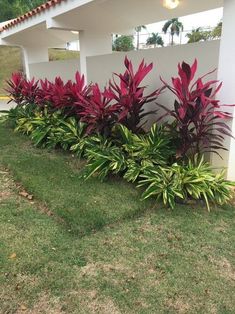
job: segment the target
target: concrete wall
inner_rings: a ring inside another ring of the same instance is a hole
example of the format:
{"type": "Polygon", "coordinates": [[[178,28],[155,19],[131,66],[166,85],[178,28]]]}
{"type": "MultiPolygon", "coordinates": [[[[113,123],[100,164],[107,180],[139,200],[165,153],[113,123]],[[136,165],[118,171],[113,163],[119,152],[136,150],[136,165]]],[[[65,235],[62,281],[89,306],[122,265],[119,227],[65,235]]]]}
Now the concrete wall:
{"type": "MultiPolygon", "coordinates": [[[[234,60],[235,52],[235,38],[233,34],[233,31],[235,27],[235,20],[234,16],[235,8],[235,0],[224,0],[223,21],[223,26],[221,40],[219,61],[218,72],[218,78],[223,82],[223,86],[218,95],[218,97],[221,101],[222,104],[235,104],[235,64],[234,60]]],[[[221,158],[215,154],[213,154],[212,163],[220,167],[227,166],[227,178],[235,181],[235,140],[232,138],[226,137],[225,146],[228,150],[228,152],[225,151],[221,153],[223,160],[219,159],[221,158]]],[[[233,135],[235,136],[235,107],[224,107],[225,111],[229,111],[234,118],[225,123],[230,126],[232,130],[233,135]]]]}
{"type": "Polygon", "coordinates": [[[80,71],[80,63],[79,59],[73,59],[69,60],[55,61],[29,64],[30,78],[34,77],[37,79],[42,79],[46,78],[49,80],[54,80],[55,76],[59,76],[65,81],[70,79],[74,79],[74,78],[76,71],[80,71]]]}
{"type": "MultiPolygon", "coordinates": [[[[220,41],[215,41],[203,42],[185,45],[180,45],[171,47],[159,48],[136,51],[125,53],[117,53],[87,58],[87,67],[88,81],[97,82],[104,86],[112,76],[113,71],[119,73],[124,71],[124,67],[123,62],[126,54],[131,59],[135,67],[140,63],[143,57],[147,63],[153,62],[154,68],[144,82],[144,84],[148,86],[146,90],[152,91],[162,86],[159,76],[161,75],[167,82],[170,82],[172,76],[177,76],[177,63],[183,61],[192,63],[196,57],[199,65],[198,68],[197,76],[203,75],[208,72],[218,67],[219,51],[220,41]]],[[[168,106],[172,106],[175,98],[167,91],[159,97],[159,102],[168,106]]],[[[208,77],[211,78],[216,79],[217,73],[215,72],[208,77]]],[[[153,108],[157,106],[150,103],[149,108],[153,108]]],[[[149,126],[152,123],[154,118],[152,117],[149,122],[149,126]]]]}
{"type": "MultiPolygon", "coordinates": [[[[150,92],[162,86],[160,79],[160,74],[167,82],[171,82],[171,77],[177,75],[177,63],[184,61],[192,63],[196,57],[198,60],[198,67],[197,76],[200,76],[218,67],[220,40],[183,45],[177,45],[177,46],[134,51],[126,53],[122,52],[96,56],[87,57],[87,75],[88,81],[96,82],[105,87],[113,72],[119,73],[124,71],[124,66],[123,62],[126,55],[131,59],[136,68],[144,57],[147,63],[153,62],[154,66],[153,70],[147,77],[143,83],[147,86],[146,92],[150,92]]],[[[80,70],[79,59],[68,60],[36,63],[29,65],[30,73],[30,77],[41,78],[46,78],[53,81],[56,76],[60,76],[65,81],[74,78],[75,72],[80,70]]],[[[162,104],[171,107],[174,102],[174,97],[169,91],[165,91],[157,100],[162,104]]],[[[148,104],[147,110],[156,109],[156,104],[148,104]]],[[[156,117],[152,116],[148,122],[147,127],[153,123],[156,117]]],[[[211,79],[216,79],[217,75],[216,71],[208,77],[211,79]]]]}

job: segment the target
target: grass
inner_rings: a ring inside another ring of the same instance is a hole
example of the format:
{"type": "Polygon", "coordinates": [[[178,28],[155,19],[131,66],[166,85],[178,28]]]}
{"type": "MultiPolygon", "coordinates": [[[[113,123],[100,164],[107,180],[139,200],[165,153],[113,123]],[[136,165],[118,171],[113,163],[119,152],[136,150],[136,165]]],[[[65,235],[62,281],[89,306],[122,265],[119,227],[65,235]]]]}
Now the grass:
{"type": "MultiPolygon", "coordinates": [[[[4,87],[5,89],[5,80],[9,79],[10,77],[13,72],[22,71],[23,69],[22,60],[22,56],[20,48],[16,47],[10,47],[0,46],[0,96],[5,94],[4,87]]],[[[77,58],[79,57],[79,53],[75,51],[69,51],[61,49],[49,49],[49,59],[52,61],[59,60],[63,60],[77,58]]]]}
{"type": "Polygon", "coordinates": [[[1,152],[0,161],[12,170],[15,178],[23,184],[26,190],[42,201],[58,216],[63,219],[65,225],[74,232],[79,234],[83,234],[91,232],[116,221],[141,214],[147,208],[151,206],[149,202],[140,202],[140,194],[132,184],[126,183],[119,179],[112,179],[100,184],[99,179],[94,179],[84,182],[79,176],[82,165],[76,158],[72,158],[70,154],[65,154],[62,152],[52,152],[35,148],[31,144],[25,137],[17,134],[8,135],[11,130],[0,126],[0,140],[1,152]],[[117,192],[117,185],[119,187],[117,192]]]}
{"type": "Polygon", "coordinates": [[[141,203],[139,199],[139,194],[133,187],[119,179],[101,183],[94,179],[85,183],[78,179],[79,170],[83,166],[76,159],[64,154],[35,149],[25,137],[15,134],[5,127],[0,126],[0,216],[1,226],[0,230],[1,308],[0,313],[98,313],[102,314],[137,313],[143,314],[158,313],[206,313],[231,314],[235,312],[234,288],[235,276],[235,209],[231,206],[215,209],[209,214],[204,207],[178,206],[173,212],[159,206],[154,207],[152,202],[141,203]],[[25,189],[35,195],[33,200],[22,197],[20,192],[25,189]]]}
{"type": "Polygon", "coordinates": [[[7,93],[3,90],[6,86],[5,84],[5,80],[9,79],[12,73],[18,71],[22,71],[23,69],[22,62],[22,58],[20,48],[14,47],[8,47],[0,46],[0,96],[5,94],[7,93]]]}
{"type": "Polygon", "coordinates": [[[70,51],[62,49],[49,49],[49,59],[50,61],[63,60],[74,59],[79,58],[79,52],[75,51],[70,51]]]}

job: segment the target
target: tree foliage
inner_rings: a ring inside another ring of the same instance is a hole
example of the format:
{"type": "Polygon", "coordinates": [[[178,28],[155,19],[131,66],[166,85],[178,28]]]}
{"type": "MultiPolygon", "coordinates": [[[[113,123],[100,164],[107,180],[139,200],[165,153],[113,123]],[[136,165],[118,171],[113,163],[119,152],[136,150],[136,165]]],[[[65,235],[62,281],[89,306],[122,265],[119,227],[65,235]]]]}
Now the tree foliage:
{"type": "Polygon", "coordinates": [[[140,42],[140,34],[142,30],[147,30],[147,27],[144,25],[140,25],[139,27],[138,25],[135,29],[135,31],[137,35],[137,44],[136,49],[139,50],[140,42]]]}
{"type": "Polygon", "coordinates": [[[220,22],[211,30],[204,30],[200,27],[196,28],[198,29],[193,29],[191,32],[186,34],[186,37],[188,37],[188,43],[192,43],[197,42],[209,40],[219,39],[221,37],[222,29],[222,22],[220,22]]]}
{"type": "Polygon", "coordinates": [[[189,33],[186,34],[186,36],[188,39],[188,43],[193,43],[202,41],[207,39],[207,37],[205,33],[205,31],[203,31],[201,27],[197,27],[199,28],[194,29],[189,33]]]}
{"type": "Polygon", "coordinates": [[[44,0],[0,0],[0,9],[1,7],[0,14],[0,22],[3,22],[17,17],[32,9],[45,2],[44,0]]]}
{"type": "Polygon", "coordinates": [[[216,27],[212,30],[211,35],[213,39],[217,39],[221,37],[222,31],[222,22],[219,22],[216,27]]]}
{"type": "Polygon", "coordinates": [[[146,42],[147,45],[154,45],[154,47],[159,46],[164,46],[164,42],[161,36],[157,33],[155,33],[153,32],[150,37],[149,36],[146,42]]]}
{"type": "Polygon", "coordinates": [[[164,25],[162,29],[162,31],[166,34],[168,30],[169,29],[170,29],[171,39],[171,45],[175,44],[174,43],[174,35],[180,36],[179,35],[181,31],[183,31],[184,28],[182,22],[180,22],[178,18],[174,18],[172,19],[167,21],[164,25]]]}
{"type": "Polygon", "coordinates": [[[134,46],[133,41],[134,40],[133,36],[129,36],[123,35],[121,36],[116,38],[113,45],[113,50],[116,51],[129,51],[134,50],[134,46]]]}

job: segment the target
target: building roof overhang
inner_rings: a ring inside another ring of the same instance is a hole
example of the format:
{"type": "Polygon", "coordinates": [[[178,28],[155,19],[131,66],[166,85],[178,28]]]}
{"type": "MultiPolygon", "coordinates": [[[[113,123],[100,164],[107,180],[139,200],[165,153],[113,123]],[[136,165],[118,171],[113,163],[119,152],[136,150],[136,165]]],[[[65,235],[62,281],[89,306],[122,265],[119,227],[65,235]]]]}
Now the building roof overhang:
{"type": "Polygon", "coordinates": [[[139,25],[144,25],[168,19],[187,15],[216,8],[223,6],[223,0],[197,0],[181,0],[179,6],[174,10],[169,10],[163,7],[162,0],[63,0],[51,0],[20,17],[11,21],[3,26],[0,35],[0,44],[10,44],[25,45],[31,38],[38,41],[44,39],[45,43],[50,41],[52,37],[56,37],[58,42],[62,42],[67,31],[68,41],[77,39],[77,36],[70,31],[86,30],[100,32],[124,34],[129,32],[139,25]],[[39,31],[44,34],[39,36],[39,31]],[[44,37],[48,37],[47,41],[44,37]]]}

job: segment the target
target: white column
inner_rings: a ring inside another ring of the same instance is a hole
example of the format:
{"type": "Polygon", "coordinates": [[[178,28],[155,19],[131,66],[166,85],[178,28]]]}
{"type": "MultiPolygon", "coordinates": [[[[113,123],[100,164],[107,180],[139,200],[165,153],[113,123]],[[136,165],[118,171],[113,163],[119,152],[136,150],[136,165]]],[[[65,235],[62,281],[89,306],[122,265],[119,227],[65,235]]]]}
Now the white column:
{"type": "Polygon", "coordinates": [[[24,64],[25,68],[26,76],[29,80],[30,76],[30,64],[44,62],[49,62],[48,47],[43,47],[34,45],[36,46],[33,47],[22,47],[23,53],[24,64]]]}
{"type": "MultiPolygon", "coordinates": [[[[235,24],[235,0],[224,0],[223,27],[220,46],[220,50],[218,70],[218,80],[222,81],[223,85],[221,90],[218,96],[222,104],[235,104],[235,38],[234,34],[235,24]]],[[[229,150],[221,153],[223,160],[222,160],[217,156],[213,153],[212,160],[212,165],[219,168],[225,167],[227,170],[227,178],[230,180],[235,180],[235,140],[226,136],[225,147],[229,150]]],[[[231,128],[235,137],[235,108],[224,107],[225,111],[231,112],[234,118],[227,122],[227,123],[231,128]]]]}
{"type": "Polygon", "coordinates": [[[95,31],[79,31],[80,53],[80,69],[81,73],[85,75],[86,79],[88,74],[87,71],[87,62],[86,58],[90,56],[93,56],[112,53],[112,38],[110,33],[98,32],[94,30],[95,31]]]}

